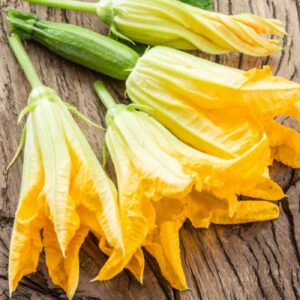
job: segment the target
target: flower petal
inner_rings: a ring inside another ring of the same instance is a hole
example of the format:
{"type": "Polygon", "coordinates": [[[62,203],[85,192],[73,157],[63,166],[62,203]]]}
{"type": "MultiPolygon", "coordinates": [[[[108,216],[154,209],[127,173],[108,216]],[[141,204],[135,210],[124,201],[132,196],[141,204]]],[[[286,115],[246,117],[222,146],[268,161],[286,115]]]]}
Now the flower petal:
{"type": "Polygon", "coordinates": [[[182,222],[170,222],[166,221],[168,222],[163,222],[153,236],[152,241],[148,242],[145,247],[149,252],[157,261],[159,265],[161,271],[163,275],[168,281],[172,287],[181,291],[186,289],[187,287],[186,281],[181,261],[180,253],[179,230],[182,225],[182,222]]]}
{"type": "Polygon", "coordinates": [[[266,221],[276,219],[279,215],[279,207],[272,203],[264,201],[239,201],[234,215],[230,218],[226,212],[227,211],[219,211],[212,215],[212,223],[219,224],[238,224],[245,223],[262,221],[266,221]]]}
{"type": "Polygon", "coordinates": [[[86,139],[68,111],[63,106],[59,112],[63,121],[63,126],[68,144],[73,167],[72,174],[72,179],[71,194],[78,199],[78,203],[86,208],[95,215],[107,240],[111,246],[122,251],[124,247],[122,233],[118,204],[117,203],[117,193],[114,185],[104,172],[86,139]]]}
{"type": "Polygon", "coordinates": [[[49,221],[45,225],[43,232],[43,241],[45,249],[46,262],[48,269],[49,274],[54,284],[60,286],[66,293],[69,299],[72,299],[76,291],[79,279],[79,250],[84,240],[88,233],[88,228],[82,227],[76,232],[73,238],[70,242],[65,252],[65,256],[62,255],[53,224],[49,221]]]}
{"type": "Polygon", "coordinates": [[[271,120],[271,121],[265,123],[265,129],[268,135],[270,141],[270,145],[272,148],[272,155],[274,159],[280,161],[289,166],[293,168],[300,168],[300,134],[294,130],[286,127],[282,125],[275,121],[271,120]]]}
{"type": "Polygon", "coordinates": [[[42,246],[40,232],[43,226],[43,217],[41,213],[41,199],[39,199],[39,195],[42,189],[44,177],[43,176],[42,164],[34,130],[31,116],[29,116],[26,124],[27,128],[24,156],[24,160],[21,191],[17,210],[10,244],[9,263],[9,289],[11,294],[14,291],[22,277],[35,271],[38,263],[40,253],[42,250],[42,246]],[[28,248],[31,252],[28,257],[28,248]]]}
{"type": "Polygon", "coordinates": [[[286,196],[285,195],[281,187],[274,181],[270,178],[266,177],[261,177],[261,181],[257,183],[255,187],[247,191],[243,191],[243,195],[246,196],[253,198],[259,199],[263,199],[271,201],[277,201],[282,199],[286,196]]]}
{"type": "Polygon", "coordinates": [[[69,194],[69,190],[71,182],[71,161],[60,118],[58,112],[60,106],[56,102],[52,102],[47,99],[43,99],[33,113],[33,117],[37,132],[43,163],[45,177],[45,181],[43,189],[47,203],[49,207],[50,214],[49,216],[53,222],[60,246],[63,253],[64,253],[69,243],[72,239],[80,224],[79,218],[75,210],[77,205],[69,194]]]}
{"type": "MultiPolygon", "coordinates": [[[[155,199],[159,199],[162,197],[180,197],[185,195],[191,190],[192,184],[192,177],[188,174],[186,174],[178,162],[159,147],[151,138],[151,136],[145,135],[144,124],[143,120],[139,120],[139,113],[135,111],[123,110],[116,115],[113,124],[111,124],[108,130],[114,135],[114,139],[118,139],[118,144],[129,153],[129,157],[136,171],[140,176],[144,188],[143,192],[148,198],[155,199]]],[[[107,142],[108,148],[110,147],[107,142]]]]}
{"type": "MultiPolygon", "coordinates": [[[[266,136],[262,133],[257,135],[262,139],[253,144],[253,147],[243,153],[239,156],[227,160],[218,158],[198,151],[188,146],[180,141],[165,128],[155,120],[143,113],[145,127],[145,133],[153,138],[158,145],[166,152],[176,158],[182,165],[187,170],[194,175],[194,179],[196,183],[196,189],[200,190],[197,184],[197,176],[199,178],[203,188],[220,193],[221,189],[226,185],[226,193],[222,195],[224,198],[231,197],[229,193],[236,194],[241,194],[254,188],[260,180],[259,178],[264,174],[266,168],[269,164],[270,158],[269,144],[266,136]]],[[[143,114],[139,113],[139,119],[143,114]]]]}
{"type": "Polygon", "coordinates": [[[144,92],[153,93],[154,103],[162,101],[168,104],[172,103],[172,99],[178,99],[184,104],[195,105],[203,109],[215,109],[223,107],[231,107],[235,109],[246,106],[252,111],[257,113],[275,116],[282,115],[287,111],[293,107],[300,97],[300,85],[294,82],[290,81],[278,76],[274,76],[267,65],[262,69],[252,69],[247,72],[225,66],[173,49],[165,47],[158,46],[149,50],[139,61],[127,80],[127,90],[129,95],[135,103],[144,102],[141,96],[144,92]],[[140,96],[133,97],[138,91],[140,96]]]}

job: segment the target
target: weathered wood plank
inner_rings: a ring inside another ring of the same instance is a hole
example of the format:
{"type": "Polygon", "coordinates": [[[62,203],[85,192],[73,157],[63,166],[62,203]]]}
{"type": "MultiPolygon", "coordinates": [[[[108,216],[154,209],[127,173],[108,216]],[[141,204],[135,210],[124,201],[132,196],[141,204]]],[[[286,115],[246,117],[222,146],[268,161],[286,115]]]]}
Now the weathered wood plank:
{"type": "MultiPolygon", "coordinates": [[[[103,264],[106,258],[98,249],[96,240],[90,235],[80,252],[81,266],[81,274],[79,287],[75,299],[249,299],[300,299],[300,208],[299,204],[300,186],[300,172],[276,163],[272,168],[272,175],[282,186],[290,198],[280,203],[282,213],[277,221],[237,226],[213,226],[208,230],[195,230],[188,222],[181,231],[182,258],[189,286],[193,290],[180,293],[171,289],[161,275],[155,261],[146,253],[147,262],[143,287],[139,285],[128,272],[124,272],[112,281],[89,283],[103,264]]],[[[7,274],[7,263],[10,235],[19,192],[22,164],[20,158],[9,173],[5,174],[5,169],[16,148],[20,137],[22,125],[16,126],[17,115],[25,105],[29,91],[29,87],[8,46],[6,37],[9,32],[4,9],[8,5],[35,12],[44,17],[57,21],[64,21],[80,25],[104,33],[108,30],[96,17],[76,12],[67,12],[30,5],[19,1],[5,0],[0,3],[0,194],[0,299],[8,299],[7,274]]],[[[198,55],[227,65],[244,69],[270,64],[273,71],[279,75],[300,82],[300,0],[215,0],[215,9],[220,12],[229,13],[252,12],[265,17],[276,17],[286,23],[289,36],[284,39],[284,52],[263,59],[234,54],[217,57],[205,55],[197,52],[198,55]]],[[[29,43],[25,45],[35,66],[46,84],[57,90],[62,97],[79,108],[82,112],[96,122],[103,121],[105,111],[96,98],[90,84],[101,76],[60,58],[34,43],[29,43]]],[[[13,299],[53,299],[64,298],[63,292],[51,283],[42,257],[37,273],[23,279],[13,299]]],[[[101,156],[102,132],[91,128],[78,121],[99,159],[101,156]]],[[[121,102],[124,92],[124,83],[105,78],[121,102]]],[[[283,119],[286,125],[294,127],[300,132],[300,125],[290,119],[283,119]]],[[[112,163],[108,163],[108,173],[114,178],[112,163]]]]}

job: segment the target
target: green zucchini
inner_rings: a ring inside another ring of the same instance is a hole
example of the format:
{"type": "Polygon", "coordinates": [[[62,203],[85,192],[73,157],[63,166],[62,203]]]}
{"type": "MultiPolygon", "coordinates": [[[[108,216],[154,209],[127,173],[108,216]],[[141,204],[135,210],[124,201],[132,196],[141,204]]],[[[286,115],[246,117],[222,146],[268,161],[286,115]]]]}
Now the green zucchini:
{"type": "Polygon", "coordinates": [[[13,31],[25,39],[32,39],[42,44],[55,53],[67,59],[96,71],[117,79],[124,80],[128,77],[131,71],[137,63],[139,56],[133,49],[121,43],[87,29],[77,26],[69,24],[49,22],[33,14],[23,12],[8,8],[7,10],[10,23],[13,31]]]}

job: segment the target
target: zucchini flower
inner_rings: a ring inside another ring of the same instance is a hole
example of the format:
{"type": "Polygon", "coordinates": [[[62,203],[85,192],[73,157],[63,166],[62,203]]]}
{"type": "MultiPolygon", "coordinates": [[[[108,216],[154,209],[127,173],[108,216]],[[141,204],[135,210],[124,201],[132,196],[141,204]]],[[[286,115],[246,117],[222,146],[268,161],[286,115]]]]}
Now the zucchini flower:
{"type": "Polygon", "coordinates": [[[231,155],[241,154],[252,142],[256,143],[260,127],[266,133],[269,139],[272,152],[272,158],[280,161],[292,167],[300,167],[300,135],[295,131],[276,122],[273,118],[281,115],[294,117],[300,120],[299,104],[300,96],[300,84],[273,75],[268,65],[261,70],[252,69],[247,72],[214,63],[177,50],[165,47],[154,47],[141,57],[127,80],[127,92],[131,99],[136,103],[149,106],[154,117],[185,142],[200,150],[219,157],[227,158],[231,155]]]}
{"type": "Polygon", "coordinates": [[[141,246],[145,247],[157,260],[163,274],[173,287],[180,290],[186,289],[186,283],[180,259],[179,238],[178,232],[186,218],[190,217],[192,221],[196,218],[201,205],[206,206],[206,198],[201,196],[203,191],[221,203],[219,208],[209,203],[205,211],[206,215],[201,224],[196,222],[196,226],[208,227],[210,222],[229,224],[234,223],[273,219],[278,216],[278,207],[274,204],[264,201],[246,201],[242,205],[237,199],[237,194],[271,200],[278,200],[284,196],[280,187],[270,179],[266,172],[270,159],[268,142],[265,134],[253,148],[238,157],[230,159],[222,159],[199,151],[181,142],[164,127],[145,112],[148,108],[141,105],[130,105],[116,104],[102,82],[97,82],[94,86],[97,93],[108,110],[106,117],[107,129],[105,139],[107,146],[115,167],[118,181],[119,203],[124,239],[125,249],[124,255],[117,249],[110,250],[105,244],[100,245],[101,249],[110,256],[96,279],[105,280],[112,278],[126,267],[142,282],[143,266],[144,266],[141,246]],[[193,211],[192,206],[196,206],[198,210],[193,211]]]}
{"type": "Polygon", "coordinates": [[[53,90],[42,85],[17,35],[9,37],[9,43],[33,88],[28,101],[28,106],[22,111],[20,118],[28,113],[22,141],[15,157],[19,154],[23,143],[25,143],[24,162],[20,197],[15,219],[10,246],[9,265],[9,284],[10,294],[14,291],[22,277],[36,270],[40,253],[44,247],[49,274],[52,279],[53,283],[64,289],[68,297],[72,298],[76,290],[79,276],[79,250],[89,231],[93,232],[99,237],[104,238],[113,249],[122,252],[124,247],[117,198],[117,193],[114,185],[107,176],[101,166],[83,134],[73,119],[70,111],[76,114],[87,122],[91,123],[74,108],[62,101],[53,90]]]}
{"type": "Polygon", "coordinates": [[[242,14],[230,16],[219,13],[207,11],[181,2],[177,0],[102,0],[97,3],[88,3],[81,1],[35,0],[27,0],[27,2],[61,8],[78,10],[96,13],[104,22],[110,26],[110,30],[118,37],[134,42],[138,42],[150,45],[162,45],[176,48],[189,50],[198,49],[211,54],[222,54],[231,51],[236,51],[254,56],[266,56],[281,50],[280,40],[267,38],[262,35],[270,35],[281,36],[286,34],[281,21],[274,19],[266,19],[250,14],[242,14]]]}

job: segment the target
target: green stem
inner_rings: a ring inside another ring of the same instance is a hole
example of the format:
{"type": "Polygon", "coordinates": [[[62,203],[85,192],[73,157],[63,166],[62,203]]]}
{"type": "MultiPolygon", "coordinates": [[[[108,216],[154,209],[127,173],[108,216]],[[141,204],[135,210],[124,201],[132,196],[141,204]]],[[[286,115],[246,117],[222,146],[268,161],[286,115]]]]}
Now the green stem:
{"type": "Polygon", "coordinates": [[[109,109],[117,104],[116,103],[114,99],[108,90],[103,81],[99,80],[95,82],[94,82],[93,86],[96,93],[97,94],[101,101],[105,106],[108,110],[109,109]]]}
{"type": "Polygon", "coordinates": [[[42,5],[51,7],[64,9],[71,10],[76,10],[85,12],[96,13],[97,3],[92,3],[80,1],[66,0],[23,0],[30,3],[42,5]]]}
{"type": "Polygon", "coordinates": [[[13,34],[8,38],[10,46],[14,53],[27,79],[30,83],[32,87],[33,88],[43,86],[43,85],[38,76],[34,67],[31,62],[21,41],[20,37],[16,34],[13,34]]]}

